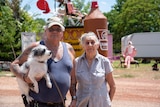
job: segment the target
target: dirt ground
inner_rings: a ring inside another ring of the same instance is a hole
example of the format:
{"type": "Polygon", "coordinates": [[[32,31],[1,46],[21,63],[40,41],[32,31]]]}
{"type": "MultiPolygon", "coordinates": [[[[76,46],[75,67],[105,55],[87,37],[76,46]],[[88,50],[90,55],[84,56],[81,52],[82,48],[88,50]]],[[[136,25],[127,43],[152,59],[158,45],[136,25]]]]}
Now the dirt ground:
{"type": "MultiPolygon", "coordinates": [[[[114,98],[112,102],[112,107],[160,107],[160,79],[144,78],[118,78],[118,76],[117,75],[113,75],[116,77],[115,80],[117,88],[114,98]]],[[[16,78],[15,77],[7,76],[4,76],[0,77],[0,107],[24,107],[21,99],[20,94],[16,80],[16,78]]],[[[69,104],[70,100],[69,93],[67,96],[67,105],[69,104]]],[[[114,73],[118,74],[119,70],[114,73]]],[[[157,73],[155,72],[151,71],[153,72],[152,73],[157,73]]],[[[147,74],[150,75],[152,74],[147,74]]],[[[157,74],[153,74],[155,75],[157,74]]]]}

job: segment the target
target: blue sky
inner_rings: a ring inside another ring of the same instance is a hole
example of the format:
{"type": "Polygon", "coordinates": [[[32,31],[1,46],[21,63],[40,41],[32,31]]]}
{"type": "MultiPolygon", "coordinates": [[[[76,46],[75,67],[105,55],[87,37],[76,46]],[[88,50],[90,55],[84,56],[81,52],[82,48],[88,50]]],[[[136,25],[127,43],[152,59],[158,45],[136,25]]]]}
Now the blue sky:
{"type": "MultiPolygon", "coordinates": [[[[53,14],[55,11],[55,6],[54,8],[55,0],[46,0],[48,3],[51,10],[51,12],[47,14],[43,14],[43,11],[39,10],[36,5],[36,4],[38,0],[23,0],[21,7],[25,7],[23,6],[27,4],[30,5],[31,8],[30,9],[28,12],[32,15],[34,14],[38,14],[36,17],[47,19],[48,17],[53,16],[53,14]]],[[[109,12],[110,11],[112,6],[116,3],[116,0],[97,0],[98,2],[99,7],[100,11],[105,12],[109,12]]],[[[85,0],[87,3],[89,1],[90,2],[93,0],[85,0]]],[[[59,4],[57,3],[56,3],[57,5],[59,4]]]]}

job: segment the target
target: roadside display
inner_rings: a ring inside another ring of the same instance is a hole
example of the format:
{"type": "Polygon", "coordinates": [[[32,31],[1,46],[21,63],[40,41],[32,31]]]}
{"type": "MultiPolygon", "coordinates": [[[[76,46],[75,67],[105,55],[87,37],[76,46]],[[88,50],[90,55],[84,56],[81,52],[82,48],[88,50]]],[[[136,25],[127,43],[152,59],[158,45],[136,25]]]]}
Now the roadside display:
{"type": "Polygon", "coordinates": [[[84,28],[82,27],[76,27],[72,28],[73,27],[69,28],[66,28],[64,34],[63,41],[66,42],[67,42],[72,45],[75,51],[76,55],[76,57],[81,55],[83,52],[82,48],[79,43],[80,43],[79,40],[79,39],[84,32],[84,28]]]}

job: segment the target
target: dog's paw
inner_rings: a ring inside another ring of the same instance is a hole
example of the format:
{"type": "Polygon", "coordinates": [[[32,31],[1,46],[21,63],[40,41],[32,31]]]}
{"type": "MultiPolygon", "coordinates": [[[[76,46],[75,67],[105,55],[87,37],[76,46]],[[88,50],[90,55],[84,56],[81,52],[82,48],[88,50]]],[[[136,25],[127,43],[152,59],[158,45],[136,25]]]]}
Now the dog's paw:
{"type": "Polygon", "coordinates": [[[52,88],[52,83],[50,82],[48,83],[47,84],[48,88],[52,88]]]}
{"type": "Polygon", "coordinates": [[[39,89],[34,87],[29,88],[36,93],[39,93],[39,89]]]}
{"type": "Polygon", "coordinates": [[[39,89],[38,88],[34,88],[34,91],[37,93],[39,93],[39,89]]]}
{"type": "Polygon", "coordinates": [[[34,99],[30,96],[28,96],[27,99],[28,102],[32,102],[34,99]]]}
{"type": "Polygon", "coordinates": [[[30,87],[31,90],[34,91],[34,87],[30,87]]]}

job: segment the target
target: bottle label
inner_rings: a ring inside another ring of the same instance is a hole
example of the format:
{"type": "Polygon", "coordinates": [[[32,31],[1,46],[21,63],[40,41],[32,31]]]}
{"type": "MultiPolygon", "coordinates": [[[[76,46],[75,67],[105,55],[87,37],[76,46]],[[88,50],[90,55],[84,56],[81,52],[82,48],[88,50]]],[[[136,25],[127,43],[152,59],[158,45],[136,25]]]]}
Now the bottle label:
{"type": "Polygon", "coordinates": [[[100,44],[100,49],[104,51],[108,50],[108,30],[106,29],[96,29],[98,37],[100,44]]]}

